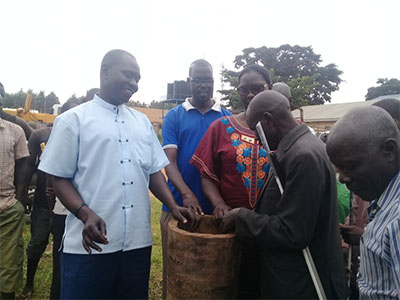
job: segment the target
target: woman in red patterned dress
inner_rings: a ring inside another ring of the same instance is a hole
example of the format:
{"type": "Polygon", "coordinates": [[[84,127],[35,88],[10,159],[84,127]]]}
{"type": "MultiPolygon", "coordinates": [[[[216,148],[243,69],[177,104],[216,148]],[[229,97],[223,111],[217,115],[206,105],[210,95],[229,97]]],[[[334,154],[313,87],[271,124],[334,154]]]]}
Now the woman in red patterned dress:
{"type": "MultiPolygon", "coordinates": [[[[202,184],[203,192],[213,206],[213,219],[218,223],[229,210],[238,207],[255,208],[258,198],[268,174],[269,168],[269,159],[265,150],[256,139],[253,131],[249,129],[246,120],[246,111],[250,102],[255,95],[271,87],[270,75],[267,69],[258,65],[249,65],[239,73],[239,85],[237,90],[245,110],[239,114],[218,119],[212,123],[201,141],[190,162],[199,169],[202,175],[202,184]]],[[[238,298],[245,298],[249,299],[259,297],[258,289],[258,278],[256,254],[256,247],[248,243],[242,243],[242,260],[240,269],[238,298]]]]}

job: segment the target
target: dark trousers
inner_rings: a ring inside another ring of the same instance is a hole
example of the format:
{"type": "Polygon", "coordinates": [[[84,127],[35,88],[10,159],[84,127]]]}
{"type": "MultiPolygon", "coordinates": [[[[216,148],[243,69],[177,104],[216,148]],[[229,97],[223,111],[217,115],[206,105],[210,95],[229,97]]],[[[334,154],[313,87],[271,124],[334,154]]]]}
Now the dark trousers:
{"type": "Polygon", "coordinates": [[[47,246],[49,238],[50,232],[50,227],[49,225],[51,213],[48,208],[33,205],[33,209],[31,213],[31,238],[29,242],[27,247],[26,252],[28,259],[39,260],[44,252],[47,246]]]}
{"type": "Polygon", "coordinates": [[[240,270],[239,274],[238,287],[238,299],[261,299],[260,282],[260,249],[254,244],[250,242],[242,241],[241,254],[240,270]]]}
{"type": "Polygon", "coordinates": [[[113,253],[84,255],[61,253],[61,299],[148,299],[148,286],[150,269],[151,253],[151,246],[124,252],[120,251],[113,253]]]}
{"type": "Polygon", "coordinates": [[[50,293],[50,299],[60,299],[60,292],[61,288],[60,281],[61,283],[60,260],[60,250],[62,239],[64,232],[66,215],[61,215],[53,214],[53,224],[52,228],[53,240],[53,253],[52,251],[53,259],[53,266],[52,281],[50,293]]]}

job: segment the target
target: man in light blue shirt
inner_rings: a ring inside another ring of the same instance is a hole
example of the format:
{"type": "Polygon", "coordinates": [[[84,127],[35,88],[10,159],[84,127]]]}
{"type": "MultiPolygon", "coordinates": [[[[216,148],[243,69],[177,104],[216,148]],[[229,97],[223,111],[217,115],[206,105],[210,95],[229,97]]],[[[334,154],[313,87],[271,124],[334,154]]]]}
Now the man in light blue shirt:
{"type": "Polygon", "coordinates": [[[360,294],[360,299],[400,299],[400,133],[394,120],[385,110],[372,106],[352,110],[338,121],[331,131],[327,144],[327,151],[331,160],[339,170],[339,180],[346,184],[347,188],[363,199],[371,203],[368,209],[369,213],[369,221],[360,240],[360,265],[358,282],[360,294]]]}
{"type": "Polygon", "coordinates": [[[66,112],[56,119],[48,144],[43,154],[39,169],[51,175],[56,195],[71,213],[67,216],[61,260],[61,299],[103,298],[114,299],[118,298],[141,299],[148,297],[148,285],[152,239],[150,220],[150,203],[148,189],[165,204],[170,208],[175,218],[187,223],[186,218],[196,218],[191,211],[176,204],[163,175],[160,171],[169,163],[146,116],[124,105],[137,90],[140,77],[140,70],[135,58],[128,52],[121,50],[112,50],[105,55],[101,64],[100,81],[100,92],[92,100],[66,112]]]}

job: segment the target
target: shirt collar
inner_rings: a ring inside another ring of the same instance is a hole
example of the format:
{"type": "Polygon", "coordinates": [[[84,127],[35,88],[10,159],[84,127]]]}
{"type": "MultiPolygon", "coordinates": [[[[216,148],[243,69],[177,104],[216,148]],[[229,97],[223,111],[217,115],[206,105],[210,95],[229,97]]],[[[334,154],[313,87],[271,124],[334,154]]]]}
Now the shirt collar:
{"type": "Polygon", "coordinates": [[[400,197],[400,169],[395,176],[393,178],[388,185],[385,190],[377,200],[375,205],[380,209],[384,210],[386,206],[390,204],[391,200],[400,197]]]}
{"type": "Polygon", "coordinates": [[[302,124],[297,126],[288,132],[282,139],[279,143],[277,149],[278,157],[280,153],[285,153],[297,140],[299,138],[305,134],[310,133],[311,133],[306,125],[302,124]]]}
{"type": "MultiPolygon", "coordinates": [[[[187,111],[194,109],[196,109],[197,108],[193,106],[190,101],[192,98],[190,97],[185,99],[184,103],[182,103],[183,108],[187,111]]],[[[221,105],[214,99],[211,100],[215,103],[214,104],[211,108],[211,110],[218,111],[216,112],[221,112],[221,105]]]]}
{"type": "Polygon", "coordinates": [[[93,99],[94,103],[95,103],[106,109],[110,111],[115,112],[121,111],[122,107],[123,109],[123,104],[116,106],[112,104],[109,103],[96,94],[95,94],[93,99]]]}
{"type": "Polygon", "coordinates": [[[4,128],[5,126],[4,127],[4,122],[2,118],[0,116],[0,128],[4,128]]]}

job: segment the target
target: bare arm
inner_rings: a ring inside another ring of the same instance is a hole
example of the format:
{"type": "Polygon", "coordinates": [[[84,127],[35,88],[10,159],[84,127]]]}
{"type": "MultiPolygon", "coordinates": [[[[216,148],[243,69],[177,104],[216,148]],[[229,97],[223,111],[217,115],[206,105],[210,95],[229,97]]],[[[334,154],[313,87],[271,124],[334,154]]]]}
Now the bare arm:
{"type": "Polygon", "coordinates": [[[95,212],[86,205],[85,206],[83,200],[73,185],[70,179],[52,176],[52,182],[55,193],[65,207],[84,223],[84,228],[82,234],[82,244],[86,251],[90,254],[92,248],[100,252],[103,250],[95,243],[107,244],[108,242],[106,234],[106,225],[103,219],[98,216],[95,212]]]}
{"type": "Polygon", "coordinates": [[[16,190],[16,199],[20,201],[24,206],[27,202],[27,193],[28,185],[27,178],[26,173],[27,175],[29,161],[29,157],[25,157],[19,159],[15,161],[14,180],[14,182],[16,190]]]}
{"type": "Polygon", "coordinates": [[[220,193],[217,184],[206,176],[202,176],[201,178],[202,188],[204,193],[206,197],[211,203],[214,208],[213,215],[213,217],[216,222],[220,222],[221,220],[228,211],[232,208],[225,204],[225,202],[220,193]]]}
{"type": "Polygon", "coordinates": [[[174,148],[168,148],[164,150],[170,163],[165,169],[167,174],[168,178],[182,196],[183,206],[191,209],[197,213],[202,215],[204,214],[197,198],[184,181],[180,172],[177,165],[177,156],[178,150],[174,148]]]}
{"type": "Polygon", "coordinates": [[[195,214],[195,212],[190,209],[181,207],[177,205],[169,188],[165,180],[164,176],[160,171],[150,175],[150,180],[149,187],[152,193],[163,203],[170,209],[172,214],[174,218],[184,223],[187,223],[187,217],[191,221],[192,229],[196,229],[199,218],[199,216],[195,214]]]}

